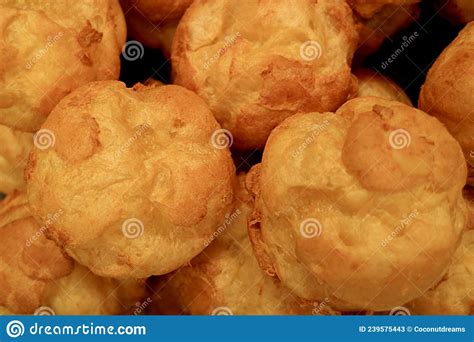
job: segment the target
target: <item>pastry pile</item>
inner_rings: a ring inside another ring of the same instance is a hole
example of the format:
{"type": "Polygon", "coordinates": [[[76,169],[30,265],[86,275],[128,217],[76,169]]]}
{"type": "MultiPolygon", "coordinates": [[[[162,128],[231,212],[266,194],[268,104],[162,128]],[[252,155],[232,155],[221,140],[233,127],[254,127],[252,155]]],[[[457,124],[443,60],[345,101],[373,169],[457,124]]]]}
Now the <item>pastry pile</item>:
{"type": "Polygon", "coordinates": [[[241,0],[63,0],[0,0],[0,192],[6,197],[0,201],[0,314],[73,315],[159,314],[216,315],[474,314],[474,38],[473,7],[469,1],[433,1],[430,5],[438,15],[463,28],[429,68],[418,99],[377,70],[367,68],[364,61],[421,15],[420,0],[241,0]],[[128,86],[120,80],[121,60],[137,65],[149,49],[159,49],[172,65],[171,85],[150,78],[128,86]]]}

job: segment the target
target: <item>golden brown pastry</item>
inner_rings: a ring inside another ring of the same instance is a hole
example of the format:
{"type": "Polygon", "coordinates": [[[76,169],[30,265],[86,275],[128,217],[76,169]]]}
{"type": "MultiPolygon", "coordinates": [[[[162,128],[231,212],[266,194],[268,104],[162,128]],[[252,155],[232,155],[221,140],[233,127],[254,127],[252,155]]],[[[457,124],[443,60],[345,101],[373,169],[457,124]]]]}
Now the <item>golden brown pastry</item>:
{"type": "Polygon", "coordinates": [[[350,0],[349,2],[354,11],[355,16],[359,33],[359,45],[356,54],[356,63],[362,60],[368,55],[377,51],[387,37],[391,37],[418,18],[420,11],[418,4],[421,0],[350,0]]]}
{"type": "Polygon", "coordinates": [[[447,273],[443,278],[440,283],[420,297],[407,305],[412,314],[425,315],[474,315],[474,230],[469,230],[464,233],[460,247],[457,250],[453,262],[449,268],[447,273]]]}
{"type": "Polygon", "coordinates": [[[35,216],[42,221],[50,213],[61,209],[65,212],[47,234],[58,243],[75,259],[99,275],[117,278],[128,277],[139,278],[171,272],[190,260],[204,249],[204,243],[213,233],[226,214],[231,210],[233,194],[232,186],[235,170],[228,148],[217,144],[213,139],[221,130],[204,101],[187,89],[177,86],[145,87],[126,88],[123,83],[116,81],[104,81],[91,83],[76,90],[61,101],[48,118],[42,128],[55,134],[55,144],[47,149],[33,149],[26,172],[28,195],[35,216]]]}
{"type": "Polygon", "coordinates": [[[121,314],[126,313],[145,293],[143,281],[124,281],[102,278],[93,274],[86,268],[76,263],[65,254],[63,250],[45,237],[44,232],[53,226],[64,213],[63,211],[53,212],[43,223],[37,223],[31,215],[27,205],[27,200],[24,194],[16,192],[7,197],[0,205],[0,233],[2,240],[0,247],[0,314],[43,314],[74,315],[121,314]]]}
{"type": "Polygon", "coordinates": [[[171,53],[172,40],[177,26],[180,19],[193,0],[120,0],[121,4],[124,11],[127,23],[128,32],[130,36],[147,46],[153,48],[160,48],[168,58],[171,53]]]}
{"type": "Polygon", "coordinates": [[[251,199],[244,187],[244,174],[240,174],[239,179],[239,188],[236,192],[236,208],[219,227],[214,236],[205,243],[211,245],[189,263],[175,272],[160,279],[156,286],[157,291],[153,305],[152,314],[183,314],[206,315],[232,314],[237,315],[274,314],[310,314],[320,308],[319,314],[328,313],[333,313],[327,303],[320,306],[300,299],[295,296],[279,282],[264,275],[260,269],[254,255],[247,233],[247,218],[251,205],[251,199]]]}
{"type": "Polygon", "coordinates": [[[355,70],[354,73],[358,80],[358,90],[357,97],[365,97],[369,96],[378,97],[390,100],[398,101],[411,106],[412,104],[409,98],[404,91],[394,82],[385,76],[369,69],[360,68],[355,70]]]}
{"type": "Polygon", "coordinates": [[[474,2],[471,0],[438,0],[433,2],[437,5],[437,10],[439,11],[440,15],[444,17],[454,24],[465,24],[470,21],[474,20],[474,2]]]}
{"type": "Polygon", "coordinates": [[[357,41],[357,36],[350,9],[343,0],[295,1],[272,0],[258,1],[230,1],[222,0],[210,1],[196,0],[188,9],[179,24],[173,42],[172,62],[175,82],[197,92],[210,106],[212,111],[223,127],[232,133],[235,147],[242,150],[263,147],[271,130],[286,118],[298,112],[334,110],[347,100],[353,88],[350,65],[357,41]]]}
{"type": "Polygon", "coordinates": [[[10,128],[6,126],[0,125],[0,193],[9,193],[16,189],[19,190],[24,189],[25,185],[24,178],[24,170],[28,157],[29,152],[33,145],[33,134],[21,132],[10,128]]]}
{"type": "Polygon", "coordinates": [[[32,132],[37,130],[61,98],[80,86],[94,80],[117,79],[120,71],[120,53],[126,37],[126,29],[122,11],[117,0],[87,0],[83,1],[69,0],[56,1],[48,0],[0,0],[0,123],[20,130],[32,132]]]}
{"type": "Polygon", "coordinates": [[[335,113],[314,113],[298,115],[288,119],[275,129],[268,140],[261,164],[253,169],[247,178],[251,190],[256,197],[255,208],[249,219],[250,235],[262,266],[269,275],[274,274],[298,296],[312,301],[330,297],[331,307],[337,310],[389,310],[416,298],[440,280],[446,270],[459,243],[466,221],[466,207],[462,194],[466,176],[465,162],[459,145],[438,120],[412,107],[396,102],[373,97],[351,99],[335,113]]]}
{"type": "Polygon", "coordinates": [[[463,149],[468,164],[469,176],[468,183],[474,185],[474,105],[474,65],[473,61],[474,57],[474,23],[469,23],[459,34],[457,38],[443,51],[429,71],[425,82],[422,87],[418,104],[419,108],[436,117],[447,127],[450,132],[458,141],[463,149]]]}

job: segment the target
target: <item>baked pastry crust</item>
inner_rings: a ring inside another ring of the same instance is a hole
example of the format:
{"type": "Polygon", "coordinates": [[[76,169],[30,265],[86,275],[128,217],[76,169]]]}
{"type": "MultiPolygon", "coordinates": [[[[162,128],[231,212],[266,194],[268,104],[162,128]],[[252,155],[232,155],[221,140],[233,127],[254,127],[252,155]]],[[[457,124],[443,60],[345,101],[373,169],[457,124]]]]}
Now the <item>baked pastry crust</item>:
{"type": "Polygon", "coordinates": [[[401,88],[394,82],[388,78],[370,69],[359,68],[359,69],[354,70],[354,74],[357,78],[358,82],[358,88],[357,97],[378,97],[403,103],[411,106],[412,105],[411,101],[402,88],[401,88]]]}
{"type": "Polygon", "coordinates": [[[178,86],[136,87],[128,90],[123,83],[116,81],[104,81],[91,83],[78,89],[63,99],[53,111],[42,128],[54,133],[55,145],[47,149],[33,149],[26,172],[28,194],[32,210],[38,219],[44,219],[48,214],[62,208],[65,213],[48,232],[48,236],[64,247],[68,254],[98,275],[119,278],[130,277],[139,278],[168,273],[190,260],[204,249],[204,242],[214,231],[226,213],[231,210],[233,193],[232,187],[235,171],[228,147],[213,145],[214,134],[219,131],[219,126],[202,99],[187,89],[178,86]]]}
{"type": "Polygon", "coordinates": [[[0,203],[0,231],[2,238],[2,243],[0,247],[0,314],[32,314],[37,310],[52,310],[51,314],[64,315],[75,315],[122,314],[127,312],[145,294],[144,281],[121,281],[99,277],[93,274],[86,268],[76,263],[59,247],[45,237],[44,232],[54,224],[61,212],[52,213],[45,223],[37,223],[31,215],[27,203],[27,199],[24,193],[14,192],[0,203]]]}
{"type": "Polygon", "coordinates": [[[463,149],[467,161],[469,174],[468,184],[474,185],[474,99],[473,95],[474,91],[474,49],[474,23],[471,22],[461,31],[456,39],[442,52],[429,71],[425,82],[422,87],[418,104],[419,108],[436,117],[447,127],[450,132],[458,141],[463,149]]]}
{"type": "Polygon", "coordinates": [[[246,315],[324,314],[334,314],[328,303],[314,306],[312,302],[303,300],[295,296],[276,279],[272,279],[264,275],[259,267],[254,255],[247,233],[247,216],[252,205],[252,199],[244,187],[245,175],[240,173],[238,188],[236,192],[236,206],[233,212],[220,227],[219,233],[206,249],[188,264],[175,272],[160,279],[155,286],[157,291],[153,306],[152,314],[171,314],[214,315],[223,314],[246,315]]]}
{"type": "Polygon", "coordinates": [[[136,0],[120,0],[121,4],[125,14],[129,36],[139,41],[150,48],[160,48],[166,57],[171,56],[171,47],[174,34],[179,21],[186,10],[191,4],[193,0],[136,0]]]}
{"type": "Polygon", "coordinates": [[[25,186],[24,175],[24,170],[28,157],[29,152],[33,145],[33,134],[14,130],[6,126],[0,125],[0,192],[6,194],[16,190],[24,190],[25,186]]]}
{"type": "Polygon", "coordinates": [[[474,315],[474,230],[464,231],[462,242],[455,255],[453,261],[446,274],[439,284],[419,298],[406,305],[412,314],[425,315],[474,315]]]}
{"type": "Polygon", "coordinates": [[[175,82],[197,92],[209,105],[219,123],[233,134],[235,148],[243,150],[262,147],[272,129],[289,116],[301,112],[334,110],[347,100],[353,87],[350,66],[357,41],[357,37],[351,11],[345,2],[340,0],[300,1],[267,0],[263,1],[212,1],[196,0],[188,9],[179,24],[173,42],[172,64],[175,82]]]}
{"type": "Polygon", "coordinates": [[[78,87],[93,80],[118,79],[120,66],[119,54],[126,38],[125,21],[118,0],[89,0],[85,1],[67,0],[60,1],[42,0],[0,0],[0,58],[2,62],[0,68],[0,124],[25,131],[33,132],[37,130],[60,99],[78,87]]]}
{"type": "Polygon", "coordinates": [[[383,311],[401,305],[419,296],[439,281],[445,272],[458,245],[466,222],[466,206],[461,192],[467,175],[461,148],[439,121],[417,109],[397,102],[367,97],[350,100],[335,113],[313,113],[297,115],[288,119],[275,129],[268,140],[261,164],[252,170],[248,177],[249,187],[256,198],[254,210],[249,219],[249,230],[253,230],[254,245],[267,273],[274,274],[298,296],[310,300],[329,298],[333,309],[345,311],[362,310],[383,311]]]}

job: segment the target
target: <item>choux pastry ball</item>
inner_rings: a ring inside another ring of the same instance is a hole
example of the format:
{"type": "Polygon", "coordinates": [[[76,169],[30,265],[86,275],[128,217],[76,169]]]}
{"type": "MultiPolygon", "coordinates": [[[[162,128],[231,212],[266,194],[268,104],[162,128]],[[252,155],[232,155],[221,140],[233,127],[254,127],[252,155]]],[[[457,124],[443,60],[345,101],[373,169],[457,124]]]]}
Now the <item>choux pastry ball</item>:
{"type": "Polygon", "coordinates": [[[234,147],[241,150],[262,148],[271,130],[288,117],[300,112],[325,111],[335,110],[354,93],[354,85],[350,66],[357,42],[357,34],[350,7],[343,0],[259,1],[231,1],[221,0],[211,1],[195,0],[180,21],[173,41],[172,62],[174,82],[196,92],[208,103],[218,122],[233,135],[234,147]]]}
{"type": "Polygon", "coordinates": [[[74,259],[100,276],[118,278],[140,278],[168,273],[188,262],[205,248],[205,243],[232,208],[235,171],[229,150],[222,139],[226,138],[204,101],[187,89],[177,86],[138,87],[128,88],[119,81],[93,82],[78,89],[64,98],[55,108],[42,127],[45,143],[42,149],[36,148],[31,152],[26,171],[28,198],[33,215],[40,221],[61,209],[64,213],[47,232],[48,237],[56,241],[74,259]]]}
{"type": "Polygon", "coordinates": [[[47,0],[0,0],[0,19],[2,48],[0,50],[0,124],[24,131],[33,132],[38,130],[57,103],[66,95],[80,86],[92,81],[118,78],[120,70],[120,53],[126,37],[125,21],[118,0],[63,0],[59,1],[47,0]]]}
{"type": "Polygon", "coordinates": [[[462,193],[466,178],[466,166],[460,146],[439,121],[417,109],[398,102],[372,97],[361,97],[349,101],[334,113],[311,113],[298,115],[286,120],[273,131],[267,143],[261,164],[255,166],[246,178],[255,197],[255,207],[249,218],[250,235],[263,268],[267,274],[277,277],[298,296],[310,300],[330,299],[332,309],[348,311],[377,311],[390,310],[420,296],[442,279],[460,242],[462,232],[466,225],[466,206],[462,193]]]}
{"type": "Polygon", "coordinates": [[[0,314],[73,315],[97,315],[106,314],[111,315],[128,313],[133,306],[145,295],[145,287],[143,281],[135,280],[118,280],[102,278],[91,273],[87,268],[76,263],[58,246],[52,241],[45,239],[44,232],[54,224],[63,213],[59,212],[53,213],[42,223],[38,223],[34,220],[29,210],[25,193],[14,192],[0,203],[0,232],[2,239],[0,247],[0,314]]]}
{"type": "Polygon", "coordinates": [[[474,23],[471,22],[460,32],[458,36],[441,54],[429,70],[426,80],[421,89],[418,107],[439,119],[448,129],[453,136],[457,139],[463,149],[468,166],[469,176],[468,183],[474,186],[474,96],[474,66],[472,62],[474,58],[474,23]]]}

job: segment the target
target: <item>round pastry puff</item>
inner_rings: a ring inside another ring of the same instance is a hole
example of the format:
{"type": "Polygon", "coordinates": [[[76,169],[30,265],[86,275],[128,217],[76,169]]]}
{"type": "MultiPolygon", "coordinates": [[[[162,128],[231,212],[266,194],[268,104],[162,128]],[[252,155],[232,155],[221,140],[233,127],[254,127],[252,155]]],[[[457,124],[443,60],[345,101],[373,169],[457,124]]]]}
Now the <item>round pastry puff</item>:
{"type": "Polygon", "coordinates": [[[474,315],[474,230],[468,230],[463,234],[463,238],[460,246],[456,252],[453,261],[446,274],[439,284],[419,298],[406,305],[412,314],[425,315],[474,315]]]}
{"type": "Polygon", "coordinates": [[[126,18],[128,34],[150,48],[160,48],[163,52],[165,56],[169,57],[171,53],[171,49],[172,41],[176,27],[180,19],[193,0],[157,0],[120,0],[126,18]]]}
{"type": "Polygon", "coordinates": [[[306,0],[294,1],[274,0],[256,1],[196,0],[188,9],[179,24],[173,42],[172,62],[175,83],[195,91],[207,102],[219,123],[233,134],[235,148],[242,150],[262,148],[271,130],[286,118],[298,112],[327,111],[335,110],[346,101],[353,88],[350,65],[357,42],[357,35],[350,8],[343,0],[306,0]]]}
{"type": "Polygon", "coordinates": [[[471,22],[460,32],[458,36],[440,55],[429,71],[425,82],[422,87],[418,104],[419,108],[436,117],[447,127],[450,132],[458,141],[463,149],[468,165],[469,175],[468,184],[474,185],[474,70],[474,22],[471,22]]]}
{"type": "Polygon", "coordinates": [[[0,313],[5,314],[74,315],[125,314],[145,295],[144,281],[126,280],[122,281],[98,277],[66,255],[64,251],[52,241],[46,239],[44,232],[56,222],[63,212],[59,211],[51,214],[45,222],[37,223],[30,214],[25,193],[15,192],[8,196],[6,200],[0,203],[0,233],[2,240],[0,247],[0,313]]]}
{"type": "Polygon", "coordinates": [[[247,233],[247,216],[251,207],[251,198],[244,186],[244,174],[240,174],[236,195],[236,206],[233,212],[220,226],[213,238],[205,243],[211,245],[187,265],[174,272],[159,279],[155,286],[157,290],[151,314],[227,315],[278,315],[301,314],[334,314],[327,302],[318,304],[303,300],[295,296],[278,281],[267,276],[260,269],[254,254],[247,233]]]}
{"type": "Polygon", "coordinates": [[[411,106],[412,104],[410,98],[406,94],[395,82],[375,71],[368,69],[361,68],[353,71],[358,81],[358,88],[357,97],[367,97],[367,96],[384,98],[389,100],[398,101],[411,106]]]}
{"type": "Polygon", "coordinates": [[[126,88],[123,83],[116,81],[94,82],[78,89],[63,99],[53,111],[43,126],[44,142],[42,149],[36,147],[31,154],[26,172],[28,194],[32,210],[38,219],[43,220],[52,212],[62,209],[64,213],[48,232],[49,236],[65,248],[68,254],[98,275],[119,278],[127,277],[140,278],[171,272],[190,260],[204,249],[204,243],[231,209],[233,198],[232,184],[235,177],[235,170],[228,148],[215,139],[222,132],[207,106],[197,95],[182,87],[172,86],[126,88]]]}
{"type": "Polygon", "coordinates": [[[273,131],[267,143],[261,164],[254,168],[248,176],[249,186],[256,197],[254,210],[249,219],[249,228],[256,253],[267,273],[276,274],[287,287],[300,297],[311,300],[330,298],[332,308],[343,311],[376,311],[389,310],[418,297],[440,280],[446,270],[457,247],[466,222],[466,206],[461,192],[466,180],[466,167],[459,145],[438,120],[412,107],[396,102],[373,97],[351,99],[335,113],[308,113],[289,118],[273,131]]]}
{"type": "Polygon", "coordinates": [[[14,130],[6,126],[0,125],[0,193],[6,194],[14,191],[15,190],[24,190],[25,186],[24,175],[24,171],[28,157],[29,152],[33,145],[33,134],[14,130]]]}
{"type": "Polygon", "coordinates": [[[66,95],[80,86],[95,80],[118,79],[120,70],[120,52],[126,38],[126,27],[122,11],[117,0],[59,0],[0,0],[0,39],[2,43],[0,50],[0,124],[25,131],[34,132],[39,128],[56,104],[66,95]]]}

